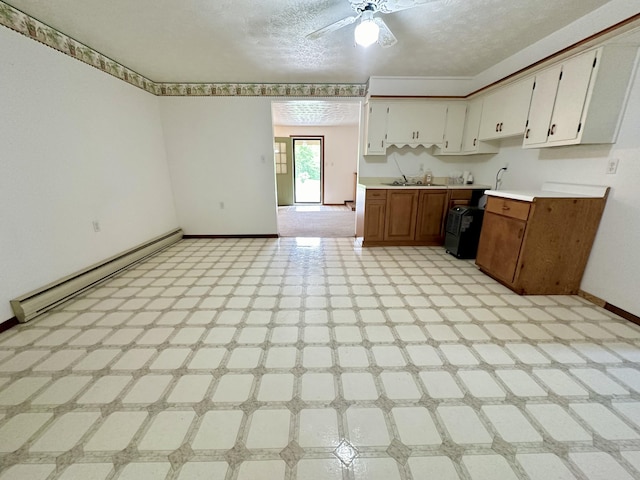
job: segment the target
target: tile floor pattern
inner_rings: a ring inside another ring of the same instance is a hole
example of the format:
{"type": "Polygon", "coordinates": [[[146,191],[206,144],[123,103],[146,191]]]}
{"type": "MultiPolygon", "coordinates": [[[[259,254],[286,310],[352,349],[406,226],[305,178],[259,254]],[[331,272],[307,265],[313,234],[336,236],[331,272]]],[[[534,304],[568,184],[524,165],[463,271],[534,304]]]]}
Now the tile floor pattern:
{"type": "Polygon", "coordinates": [[[470,261],[456,260],[437,247],[360,249],[349,239],[185,240],[29,324],[22,325],[0,335],[0,480],[83,479],[370,480],[640,479],[640,329],[579,298],[566,296],[517,296],[479,272],[470,261]]]}

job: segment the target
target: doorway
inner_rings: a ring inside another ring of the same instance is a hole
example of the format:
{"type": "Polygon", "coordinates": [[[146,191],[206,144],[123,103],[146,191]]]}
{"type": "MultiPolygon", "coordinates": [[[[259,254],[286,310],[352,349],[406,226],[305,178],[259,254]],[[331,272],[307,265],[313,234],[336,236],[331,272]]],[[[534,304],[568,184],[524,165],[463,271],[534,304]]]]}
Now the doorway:
{"type": "Polygon", "coordinates": [[[293,163],[294,189],[294,204],[322,204],[323,178],[323,170],[324,138],[320,136],[318,137],[292,137],[293,163]]]}

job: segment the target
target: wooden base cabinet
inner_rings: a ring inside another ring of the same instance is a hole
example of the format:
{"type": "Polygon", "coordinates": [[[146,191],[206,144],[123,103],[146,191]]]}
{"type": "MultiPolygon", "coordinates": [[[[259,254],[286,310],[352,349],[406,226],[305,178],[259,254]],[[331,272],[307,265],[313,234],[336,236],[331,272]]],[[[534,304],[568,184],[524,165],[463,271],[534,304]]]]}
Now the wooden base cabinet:
{"type": "Polygon", "coordinates": [[[447,189],[367,189],[365,197],[362,228],[357,228],[358,232],[362,232],[364,246],[419,245],[431,246],[442,245],[444,240],[444,224],[449,198],[447,189]]]}
{"type": "Polygon", "coordinates": [[[490,196],[487,203],[476,260],[479,269],[519,294],[577,294],[605,204],[607,198],[536,198],[530,202],[490,196]]]}

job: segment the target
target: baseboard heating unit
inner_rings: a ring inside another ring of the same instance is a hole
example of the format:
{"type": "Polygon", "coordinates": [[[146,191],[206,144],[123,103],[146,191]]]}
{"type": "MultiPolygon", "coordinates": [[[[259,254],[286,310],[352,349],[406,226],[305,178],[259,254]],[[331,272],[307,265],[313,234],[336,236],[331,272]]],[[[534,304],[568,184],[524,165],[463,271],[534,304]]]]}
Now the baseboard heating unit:
{"type": "Polygon", "coordinates": [[[90,288],[100,282],[120,272],[131,265],[157,252],[182,239],[183,233],[181,229],[176,229],[91,266],[10,301],[14,313],[19,322],[24,323],[49,310],[90,288]]]}

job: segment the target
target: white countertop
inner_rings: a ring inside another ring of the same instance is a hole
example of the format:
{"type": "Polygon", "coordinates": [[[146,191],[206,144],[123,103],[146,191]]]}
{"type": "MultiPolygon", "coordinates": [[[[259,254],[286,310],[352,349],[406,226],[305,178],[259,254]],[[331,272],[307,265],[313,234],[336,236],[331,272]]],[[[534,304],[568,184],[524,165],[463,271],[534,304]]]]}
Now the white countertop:
{"type": "Polygon", "coordinates": [[[507,190],[503,191],[495,190],[486,190],[485,195],[533,202],[535,198],[601,198],[606,197],[609,187],[602,186],[570,184],[551,182],[546,182],[540,190],[507,190]]]}

